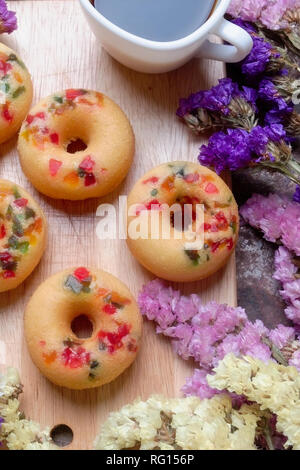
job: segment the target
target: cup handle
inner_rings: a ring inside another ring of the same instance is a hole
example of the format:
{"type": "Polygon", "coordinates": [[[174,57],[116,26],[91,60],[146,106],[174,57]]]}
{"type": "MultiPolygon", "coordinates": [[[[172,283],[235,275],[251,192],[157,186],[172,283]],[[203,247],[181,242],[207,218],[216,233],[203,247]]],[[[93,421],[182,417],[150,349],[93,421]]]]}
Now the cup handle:
{"type": "Polygon", "coordinates": [[[213,32],[225,41],[233,45],[216,44],[208,40],[204,42],[198,52],[197,56],[231,63],[235,62],[239,62],[247,56],[253,47],[253,42],[251,37],[245,30],[223,18],[213,32]]]}

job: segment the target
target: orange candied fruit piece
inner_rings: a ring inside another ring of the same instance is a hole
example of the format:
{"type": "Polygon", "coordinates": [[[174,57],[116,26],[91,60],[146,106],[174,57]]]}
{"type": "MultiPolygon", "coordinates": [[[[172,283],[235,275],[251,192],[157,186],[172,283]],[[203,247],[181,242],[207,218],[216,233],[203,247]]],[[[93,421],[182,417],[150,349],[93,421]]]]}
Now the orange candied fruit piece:
{"type": "Polygon", "coordinates": [[[53,352],[46,354],[48,353],[43,353],[43,358],[46,363],[46,364],[50,364],[54,362],[57,358],[57,352],[55,351],[51,351],[53,352]]]}
{"type": "Polygon", "coordinates": [[[14,71],[13,74],[14,77],[18,83],[23,83],[23,80],[20,74],[16,71],[14,71]]]}
{"type": "Polygon", "coordinates": [[[123,297],[116,292],[112,292],[111,301],[111,302],[116,303],[122,305],[126,305],[131,303],[130,299],[123,297]]]}
{"type": "Polygon", "coordinates": [[[74,171],[64,177],[64,182],[73,186],[74,186],[78,185],[79,181],[79,177],[77,173],[74,171]]]}
{"type": "Polygon", "coordinates": [[[99,287],[96,293],[97,298],[98,297],[102,297],[107,295],[110,291],[107,289],[99,287]]]}
{"type": "Polygon", "coordinates": [[[168,176],[163,182],[161,186],[161,188],[168,191],[172,191],[173,190],[175,186],[174,183],[175,177],[173,176],[168,176]]]}

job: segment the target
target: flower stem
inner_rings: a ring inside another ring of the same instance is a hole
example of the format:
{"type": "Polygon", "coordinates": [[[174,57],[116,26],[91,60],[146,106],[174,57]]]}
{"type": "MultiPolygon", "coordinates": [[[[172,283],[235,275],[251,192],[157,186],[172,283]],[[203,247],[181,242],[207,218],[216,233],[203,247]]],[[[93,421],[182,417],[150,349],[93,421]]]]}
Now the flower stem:
{"type": "Polygon", "coordinates": [[[264,161],[261,162],[262,166],[276,170],[287,176],[289,179],[298,185],[300,185],[300,163],[292,157],[287,161],[284,163],[280,162],[264,161]]]}

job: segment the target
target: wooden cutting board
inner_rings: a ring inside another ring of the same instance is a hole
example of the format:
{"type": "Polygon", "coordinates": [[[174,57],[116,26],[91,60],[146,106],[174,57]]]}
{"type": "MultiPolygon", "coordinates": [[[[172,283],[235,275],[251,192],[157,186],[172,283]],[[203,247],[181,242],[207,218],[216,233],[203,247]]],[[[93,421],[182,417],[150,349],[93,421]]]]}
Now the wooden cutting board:
{"type": "MultiPolygon", "coordinates": [[[[145,322],[142,348],[134,365],[118,379],[109,385],[93,391],[74,392],[54,386],[43,377],[31,362],[23,336],[23,314],[26,303],[38,285],[50,275],[64,268],[75,265],[93,265],[108,271],[123,280],[136,296],[143,284],[153,278],[131,256],[124,240],[99,241],[96,236],[96,209],[100,202],[110,202],[118,206],[118,195],[126,195],[136,180],[152,167],[160,163],[172,160],[196,160],[201,140],[193,136],[175,116],[178,100],[193,91],[212,86],[224,75],[224,64],[196,59],[177,71],[162,75],[146,75],[133,72],[120,65],[108,56],[91,33],[76,0],[22,0],[9,2],[9,7],[17,12],[19,28],[12,36],[4,35],[2,41],[21,55],[32,74],[35,92],[34,103],[51,93],[65,88],[78,87],[95,89],[107,94],[123,108],[131,120],[136,136],[136,153],[133,165],[125,181],[114,193],[103,199],[80,202],[55,201],[45,197],[36,192],[21,171],[16,150],[16,138],[0,147],[0,176],[16,182],[32,193],[44,210],[49,222],[49,239],[47,249],[41,263],[28,280],[15,290],[8,293],[0,294],[0,340],[6,344],[6,354],[0,354],[1,369],[6,365],[12,365],[20,370],[25,389],[21,404],[27,416],[51,427],[63,423],[71,427],[74,433],[74,440],[69,449],[90,449],[96,434],[110,411],[116,410],[137,397],[145,398],[154,393],[178,396],[186,376],[192,375],[193,365],[176,357],[168,340],[155,334],[153,325],[145,322]]],[[[205,282],[177,286],[185,293],[198,292],[204,301],[214,300],[232,305],[236,305],[236,283],[235,262],[233,257],[226,268],[205,282]]]]}

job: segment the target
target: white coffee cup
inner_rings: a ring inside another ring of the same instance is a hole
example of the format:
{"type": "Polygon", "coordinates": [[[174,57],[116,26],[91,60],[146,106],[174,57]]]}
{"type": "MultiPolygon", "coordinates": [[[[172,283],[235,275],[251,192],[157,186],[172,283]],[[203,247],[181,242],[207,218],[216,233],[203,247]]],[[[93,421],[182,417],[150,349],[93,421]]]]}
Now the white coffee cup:
{"type": "Polygon", "coordinates": [[[167,42],[152,41],[132,34],[120,28],[107,19],[87,0],[80,0],[82,8],[92,30],[108,53],[123,65],[140,72],[151,73],[161,73],[173,70],[181,66],[194,57],[203,57],[228,62],[238,62],[245,58],[252,48],[253,43],[250,35],[243,29],[224,19],[224,15],[230,4],[230,0],[218,0],[208,20],[191,34],[181,39],[167,42]],[[230,44],[215,44],[208,39],[209,34],[214,34],[230,44]]]}

